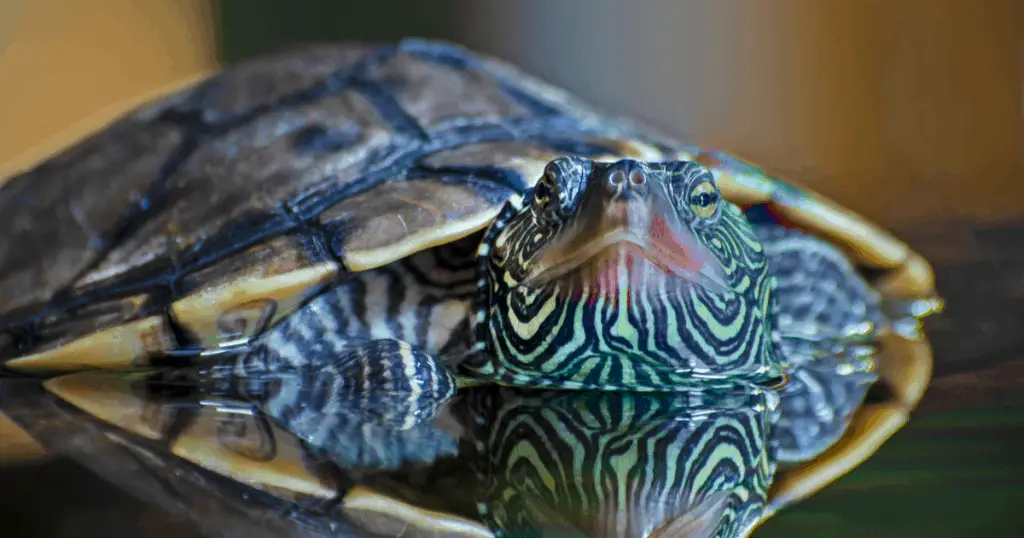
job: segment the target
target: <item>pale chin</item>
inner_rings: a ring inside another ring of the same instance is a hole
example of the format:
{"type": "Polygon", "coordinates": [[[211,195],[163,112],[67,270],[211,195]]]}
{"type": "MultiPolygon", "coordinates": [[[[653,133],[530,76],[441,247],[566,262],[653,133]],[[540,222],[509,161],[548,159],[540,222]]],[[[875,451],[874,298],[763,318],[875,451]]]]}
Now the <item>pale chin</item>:
{"type": "Polygon", "coordinates": [[[704,270],[695,271],[671,265],[634,243],[624,242],[608,246],[586,261],[570,267],[560,267],[558,274],[542,274],[524,285],[531,287],[554,283],[560,295],[566,300],[585,301],[592,304],[599,301],[603,304],[629,303],[642,299],[649,301],[684,292],[695,286],[707,287],[717,293],[728,292],[728,288],[714,276],[708,276],[704,270]]]}

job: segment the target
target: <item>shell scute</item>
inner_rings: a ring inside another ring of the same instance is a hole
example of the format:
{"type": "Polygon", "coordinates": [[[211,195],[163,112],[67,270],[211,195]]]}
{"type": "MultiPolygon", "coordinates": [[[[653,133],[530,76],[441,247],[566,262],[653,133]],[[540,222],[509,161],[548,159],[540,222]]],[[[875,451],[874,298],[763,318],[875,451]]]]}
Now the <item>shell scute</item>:
{"type": "Polygon", "coordinates": [[[185,295],[171,304],[170,311],[175,322],[193,339],[189,344],[207,348],[217,347],[227,343],[248,341],[290,314],[307,299],[334,280],[339,273],[340,266],[321,249],[318,243],[300,234],[290,234],[270,239],[239,253],[224,258],[200,270],[183,276],[177,283],[185,295]]]}
{"type": "Polygon", "coordinates": [[[171,444],[171,453],[216,473],[270,494],[287,499],[311,497],[329,500],[338,496],[338,486],[327,477],[318,474],[306,462],[309,457],[302,442],[291,434],[261,417],[248,414],[218,412],[216,408],[202,409],[185,429],[177,435],[171,444]]]}
{"type": "Polygon", "coordinates": [[[341,231],[334,246],[335,252],[343,259],[347,270],[358,271],[378,267],[428,247],[456,240],[484,228],[500,210],[505,196],[495,195],[464,181],[445,182],[442,178],[425,178],[420,180],[399,182],[385,182],[366,192],[344,199],[321,215],[326,226],[341,231]]]}
{"type": "MultiPolygon", "coordinates": [[[[184,137],[182,130],[174,126],[149,124],[130,117],[113,124],[97,138],[88,140],[57,155],[51,160],[11,180],[0,189],[0,227],[6,235],[0,246],[0,316],[17,308],[44,302],[94,265],[101,263],[110,239],[107,231],[116,228],[124,215],[148,202],[142,194],[155,178],[149,172],[157,169],[177,152],[184,137]]],[[[122,260],[111,263],[132,264],[150,254],[125,252],[122,260]]]]}
{"type": "Polygon", "coordinates": [[[172,328],[164,315],[147,315],[148,295],[135,295],[111,300],[91,302],[70,311],[58,312],[43,316],[31,325],[31,330],[19,357],[7,361],[4,366],[18,371],[34,373],[68,371],[86,368],[124,368],[150,364],[150,359],[176,347],[177,343],[172,328]]]}
{"type": "Polygon", "coordinates": [[[43,384],[47,391],[99,420],[148,440],[168,443],[171,453],[198,466],[278,497],[295,500],[305,497],[332,499],[338,495],[338,485],[307,462],[313,460],[298,439],[264,419],[248,414],[224,412],[216,407],[200,408],[184,420],[180,413],[181,407],[161,398],[150,385],[154,380],[153,372],[118,373],[84,372],[50,379],[43,384]]]}
{"type": "Polygon", "coordinates": [[[371,47],[367,45],[350,44],[342,47],[323,45],[310,46],[302,50],[283,51],[239,63],[196,85],[189,91],[173,96],[173,104],[168,115],[181,122],[188,122],[212,131],[221,131],[253,119],[273,109],[282,109],[301,104],[314,102],[328,95],[336,93],[367,59],[371,47]]]}

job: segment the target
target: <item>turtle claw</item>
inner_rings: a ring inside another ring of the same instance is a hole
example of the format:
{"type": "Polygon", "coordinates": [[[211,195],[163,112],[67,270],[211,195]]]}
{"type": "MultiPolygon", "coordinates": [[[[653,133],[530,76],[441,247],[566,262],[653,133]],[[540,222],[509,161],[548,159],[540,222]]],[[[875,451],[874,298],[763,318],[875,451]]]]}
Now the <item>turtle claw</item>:
{"type": "Polygon", "coordinates": [[[782,350],[782,360],[786,361],[791,367],[798,367],[836,357],[845,358],[840,363],[841,367],[852,367],[852,363],[871,362],[878,351],[879,333],[873,327],[870,332],[862,333],[842,332],[812,336],[797,334],[778,334],[774,335],[776,345],[782,350]]]}
{"type": "Polygon", "coordinates": [[[917,341],[924,339],[923,324],[923,318],[942,312],[945,303],[938,297],[922,297],[924,298],[902,299],[886,298],[882,303],[882,310],[890,320],[889,329],[894,333],[908,340],[917,341]]]}
{"type": "Polygon", "coordinates": [[[881,348],[874,345],[859,345],[846,348],[842,351],[841,358],[835,366],[835,374],[842,376],[849,376],[863,374],[872,374],[876,371],[877,365],[877,357],[881,348]]]}
{"type": "Polygon", "coordinates": [[[773,334],[773,338],[778,342],[784,340],[796,340],[825,345],[830,343],[843,344],[874,341],[877,333],[876,325],[872,321],[865,320],[848,325],[839,330],[827,331],[819,323],[811,322],[788,322],[784,331],[780,330],[773,334]]]}
{"type": "Polygon", "coordinates": [[[882,308],[886,315],[891,318],[908,318],[922,319],[928,316],[939,313],[943,310],[944,304],[942,299],[938,297],[922,297],[920,298],[904,299],[888,298],[883,301],[882,308]]]}
{"type": "Polygon", "coordinates": [[[923,323],[917,318],[910,317],[892,320],[890,327],[893,333],[905,339],[913,341],[918,341],[924,339],[923,323]]]}
{"type": "Polygon", "coordinates": [[[224,398],[224,399],[213,397],[200,399],[197,404],[201,407],[206,408],[223,415],[246,415],[251,416],[257,413],[252,403],[248,402],[224,398]]]}

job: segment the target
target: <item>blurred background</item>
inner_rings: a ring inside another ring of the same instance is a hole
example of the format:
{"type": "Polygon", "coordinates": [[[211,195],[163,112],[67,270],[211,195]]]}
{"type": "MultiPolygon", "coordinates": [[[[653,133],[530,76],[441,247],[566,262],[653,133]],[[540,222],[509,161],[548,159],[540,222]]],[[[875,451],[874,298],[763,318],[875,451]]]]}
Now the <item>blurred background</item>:
{"type": "Polygon", "coordinates": [[[1017,193],[1024,168],[1024,61],[1024,2],[1017,0],[689,0],[634,2],[615,0],[519,0],[510,3],[455,0],[365,2],[242,0],[4,0],[0,5],[0,161],[8,172],[32,163],[48,151],[81,135],[128,105],[222,65],[277,48],[317,40],[388,40],[416,36],[450,39],[508,60],[615,113],[629,114],[672,133],[682,133],[701,143],[727,150],[821,190],[865,214],[894,225],[957,215],[987,218],[1005,217],[1024,206],[1017,193]]]}
{"type": "MultiPolygon", "coordinates": [[[[369,2],[241,0],[1,0],[0,9],[0,181],[97,128],[132,106],[233,62],[286,46],[325,40],[387,41],[411,35],[452,40],[506,59],[614,113],[630,115],[698,143],[740,155],[777,174],[804,183],[893,229],[956,232],[959,223],[1007,219],[1024,212],[1024,3],[1019,0],[689,0],[633,2],[610,0],[521,0],[501,3],[459,0],[369,2]]],[[[815,498],[774,518],[758,536],[973,536],[982,531],[1006,532],[995,523],[1021,495],[1017,489],[968,485],[956,492],[931,490],[927,478],[901,488],[872,488],[908,480],[905,463],[932,449],[927,420],[912,424],[868,463],[815,498]]],[[[87,536],[87,526],[107,536],[129,536],[151,520],[151,531],[187,536],[187,523],[174,526],[135,503],[62,462],[41,463],[34,445],[0,417],[0,522],[17,536],[87,536]],[[27,492],[40,476],[72,485],[47,495],[27,492]],[[67,518],[30,517],[27,507],[50,510],[63,497],[67,518]],[[110,527],[118,516],[124,518],[124,530],[110,527]]],[[[946,456],[964,474],[1000,471],[972,468],[966,458],[1020,458],[983,445],[961,445],[946,456]]]]}

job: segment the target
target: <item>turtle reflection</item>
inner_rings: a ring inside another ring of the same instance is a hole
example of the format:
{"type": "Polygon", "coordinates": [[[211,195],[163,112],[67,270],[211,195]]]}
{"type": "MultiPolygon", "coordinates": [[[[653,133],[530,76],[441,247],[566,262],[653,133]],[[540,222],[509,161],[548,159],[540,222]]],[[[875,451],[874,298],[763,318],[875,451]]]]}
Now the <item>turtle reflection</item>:
{"type": "Polygon", "coordinates": [[[776,469],[768,441],[777,397],[772,392],[752,391],[649,394],[512,389],[494,386],[465,389],[438,414],[415,423],[381,422],[377,416],[312,398],[316,391],[286,391],[269,382],[262,392],[223,385],[212,387],[178,372],[87,372],[48,380],[45,390],[7,389],[0,406],[51,450],[74,458],[125,490],[195,521],[208,535],[295,536],[372,536],[591,536],[644,537],[683,536],[745,536],[765,515],[766,494],[776,469]],[[322,421],[305,420],[302,413],[274,416],[286,399],[322,421]]]}
{"type": "MultiPolygon", "coordinates": [[[[311,383],[284,383],[268,394],[263,406],[280,425],[325,452],[350,475],[406,506],[480,520],[498,536],[593,536],[642,537],[662,535],[711,536],[745,536],[763,518],[767,494],[775,469],[768,442],[769,428],[777,400],[775,394],[757,389],[666,394],[542,390],[492,386],[463,390],[446,410],[421,422],[379,421],[376,414],[362,414],[329,398],[316,398],[311,383]]],[[[401,517],[396,513],[366,514],[354,514],[365,520],[401,517]]]]}
{"type": "Polygon", "coordinates": [[[775,466],[769,455],[767,441],[772,395],[761,391],[749,391],[660,394],[570,392],[495,388],[467,394],[467,410],[475,422],[476,469],[484,486],[477,505],[481,519],[507,536],[552,535],[641,537],[667,534],[693,536],[745,536],[761,517],[775,466]]]}
{"type": "Polygon", "coordinates": [[[257,401],[261,410],[303,441],[326,451],[330,459],[343,468],[353,471],[393,470],[432,462],[444,457],[456,457],[459,452],[457,430],[448,430],[435,420],[439,406],[424,405],[423,399],[380,398],[378,394],[366,394],[359,391],[375,390],[379,388],[361,381],[348,363],[333,363],[320,368],[275,373],[258,379],[248,378],[237,381],[236,388],[247,399],[257,401]]]}

